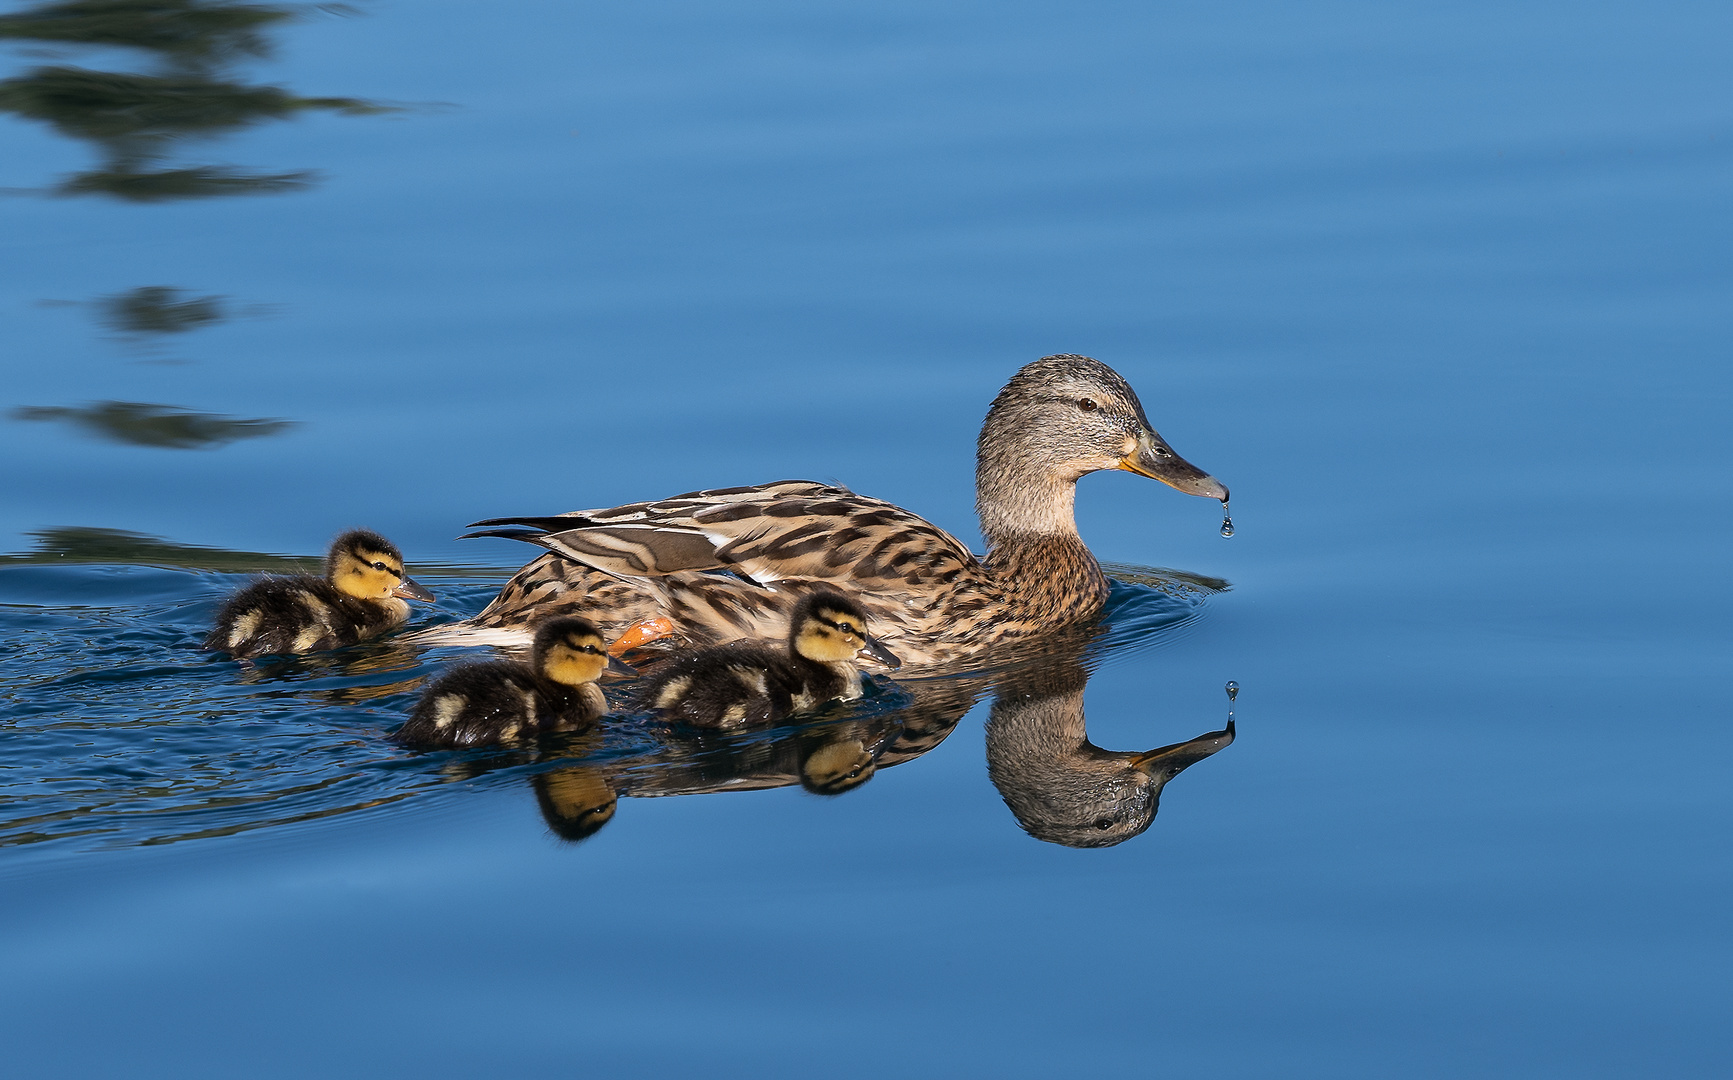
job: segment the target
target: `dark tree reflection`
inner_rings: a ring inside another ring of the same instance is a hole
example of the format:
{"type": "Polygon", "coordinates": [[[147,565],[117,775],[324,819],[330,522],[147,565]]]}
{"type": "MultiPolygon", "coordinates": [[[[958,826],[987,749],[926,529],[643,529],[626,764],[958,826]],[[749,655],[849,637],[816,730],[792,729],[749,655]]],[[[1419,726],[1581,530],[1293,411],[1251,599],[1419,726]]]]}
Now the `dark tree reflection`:
{"type": "Polygon", "coordinates": [[[101,166],[64,178],[55,189],[62,194],[98,194],[138,202],[242,194],[268,194],[307,186],[310,172],[259,173],[224,165],[169,165],[168,160],[179,142],[223,136],[267,121],[287,119],[312,110],[368,115],[392,110],[354,97],[303,97],[282,87],[243,83],[224,69],[243,59],[269,56],[271,47],[265,31],[316,9],[185,0],[74,0],[38,6],[0,19],[0,38],[85,46],[121,46],[141,50],[154,59],[156,71],[116,72],[61,65],[41,66],[0,83],[0,110],[48,124],[64,135],[93,143],[100,152],[101,166]]]}
{"type": "Polygon", "coordinates": [[[223,298],[215,295],[193,296],[183,290],[168,286],[144,286],[118,294],[99,298],[96,302],[103,322],[112,330],[128,335],[161,335],[183,333],[223,321],[226,315],[223,298]]]}
{"type": "Polygon", "coordinates": [[[264,437],[282,433],[295,425],[292,421],[270,418],[240,418],[189,411],[178,407],[135,402],[105,401],[81,407],[33,406],[14,409],[11,417],[24,421],[63,421],[100,438],[131,445],[172,449],[210,449],[240,440],[264,437]]]}

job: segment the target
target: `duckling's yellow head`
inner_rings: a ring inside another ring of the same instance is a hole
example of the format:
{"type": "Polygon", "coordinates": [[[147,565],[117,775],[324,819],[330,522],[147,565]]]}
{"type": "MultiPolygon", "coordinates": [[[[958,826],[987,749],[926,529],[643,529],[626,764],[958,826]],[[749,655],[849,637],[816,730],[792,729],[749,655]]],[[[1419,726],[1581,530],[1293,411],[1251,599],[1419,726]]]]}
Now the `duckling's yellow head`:
{"type": "Polygon", "coordinates": [[[610,664],[606,640],[592,623],[580,617],[568,616],[551,620],[538,627],[532,648],[532,666],[544,677],[567,686],[576,686],[596,681],[610,664]]]}
{"type": "Polygon", "coordinates": [[[1119,469],[1156,479],[1186,493],[1227,501],[1227,487],[1178,456],[1149,423],[1135,391],[1116,371],[1094,358],[1070,354],[1045,357],[1020,369],[997,395],[988,412],[978,442],[977,493],[984,528],[993,533],[1067,531],[1074,527],[1049,519],[1061,509],[1067,523],[1072,509],[1068,496],[1057,509],[1049,493],[1055,483],[1072,483],[1091,471],[1119,469]]]}
{"type": "Polygon", "coordinates": [[[800,656],[823,663],[832,663],[852,660],[863,650],[892,670],[900,666],[900,661],[866,632],[866,616],[857,603],[837,593],[825,591],[808,594],[795,608],[791,618],[791,649],[800,656]]]}
{"type": "Polygon", "coordinates": [[[365,530],[353,530],[338,536],[327,555],[326,577],[344,594],[361,599],[381,599],[392,596],[432,601],[433,595],[405,575],[403,559],[397,547],[378,534],[365,530]]]}

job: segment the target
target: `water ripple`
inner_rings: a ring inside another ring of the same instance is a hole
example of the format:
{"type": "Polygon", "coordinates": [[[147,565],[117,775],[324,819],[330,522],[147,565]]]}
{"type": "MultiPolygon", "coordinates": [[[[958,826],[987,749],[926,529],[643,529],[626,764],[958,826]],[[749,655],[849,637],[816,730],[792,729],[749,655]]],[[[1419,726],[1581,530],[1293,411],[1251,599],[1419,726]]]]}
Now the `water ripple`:
{"type": "MultiPolygon", "coordinates": [[[[633,718],[615,718],[552,752],[410,754],[383,738],[406,715],[418,691],[440,667],[474,650],[417,646],[391,639],[318,656],[240,662],[198,651],[198,643],[220,599],[246,581],[244,575],[186,568],[94,563],[48,564],[12,557],[0,571],[0,729],[7,747],[0,765],[0,846],[51,844],[71,851],[161,844],[229,835],[382,807],[457,784],[525,780],[606,767],[614,794],[648,796],[777,786],[792,782],[786,746],[839,731],[871,748],[881,767],[912,759],[939,743],[991,684],[991,667],[960,678],[876,685],[863,701],[835,707],[796,728],[690,738],[676,746],[633,718]]],[[[1118,578],[1104,623],[1090,646],[1092,662],[1157,642],[1197,619],[1204,597],[1226,584],[1144,568],[1110,567],[1118,578]]],[[[441,597],[430,617],[421,608],[417,624],[458,620],[481,610],[502,581],[439,571],[422,575],[441,597]]]]}

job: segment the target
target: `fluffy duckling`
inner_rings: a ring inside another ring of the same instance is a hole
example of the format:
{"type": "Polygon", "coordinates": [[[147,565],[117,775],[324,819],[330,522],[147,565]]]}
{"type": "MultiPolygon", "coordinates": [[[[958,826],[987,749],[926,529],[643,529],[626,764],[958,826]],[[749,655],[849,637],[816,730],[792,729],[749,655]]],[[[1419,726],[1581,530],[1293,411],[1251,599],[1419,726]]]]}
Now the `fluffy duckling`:
{"type": "Polygon", "coordinates": [[[370,639],[406,622],[410,611],[405,598],[431,602],[434,595],[405,575],[402,555],[395,545],[372,531],[354,529],[337,537],[328,553],[324,578],[307,575],[265,578],[242,590],[223,605],[203,648],[227,652],[237,658],[328,650],[370,639]]]}
{"type": "Polygon", "coordinates": [[[397,741],[423,748],[458,748],[519,742],[545,732],[582,729],[607,712],[607,703],[596,681],[606,669],[633,675],[633,670],[608,655],[606,641],[592,623],[580,617],[561,617],[546,622],[536,631],[529,663],[500,660],[459,665],[435,682],[424,694],[408,722],[393,735],[397,741]]]}
{"type": "Polygon", "coordinates": [[[901,662],[865,631],[866,617],[860,605],[836,592],[817,591],[802,598],[792,611],[786,652],[744,642],[675,654],[659,668],[633,704],[636,709],[656,712],[697,727],[730,728],[773,722],[833,700],[851,700],[862,695],[862,679],[855,657],[862,651],[894,670],[901,662]]]}

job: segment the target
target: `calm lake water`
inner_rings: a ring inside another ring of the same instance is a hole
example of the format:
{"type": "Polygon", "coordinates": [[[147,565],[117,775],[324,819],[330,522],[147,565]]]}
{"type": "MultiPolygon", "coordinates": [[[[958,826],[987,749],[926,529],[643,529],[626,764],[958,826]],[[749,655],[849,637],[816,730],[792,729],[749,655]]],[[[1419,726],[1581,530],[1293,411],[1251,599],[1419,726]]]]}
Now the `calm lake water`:
{"type": "Polygon", "coordinates": [[[360,3],[348,15],[287,6],[232,24],[191,0],[159,22],[13,2],[0,14],[3,223],[0,558],[0,1023],[9,1071],[31,1076],[779,1075],[1044,1077],[1110,1070],[1197,1077],[1722,1077],[1732,1071],[1730,957],[1729,482],[1733,258],[1733,7],[1707,3],[1212,4],[360,3]],[[243,665],[195,648],[223,595],[358,524],[389,534],[440,598],[417,626],[473,615],[532,550],[501,539],[453,540],[468,522],[792,477],[832,480],[910,508],[973,542],[973,442],[988,401],[1017,366],[1054,351],[1094,354],[1126,375],[1175,449],[1231,486],[1237,536],[1220,538],[1217,506],[1118,472],[1079,485],[1079,528],[1122,580],[1091,643],[1006,673],[892,688],[788,730],[684,742],[623,719],[547,755],[409,754],[384,741],[428,677],[469,650],[381,642],[337,655],[243,665]],[[1237,679],[1237,738],[1169,783],[1156,818],[1114,825],[1113,846],[1080,849],[1028,808],[1043,792],[1016,740],[1035,702],[1120,752],[1220,733],[1237,679]],[[876,757],[870,782],[828,797],[797,782],[814,749],[842,741],[876,757]],[[574,809],[617,798],[615,819],[584,840],[561,836],[574,809]]]}

